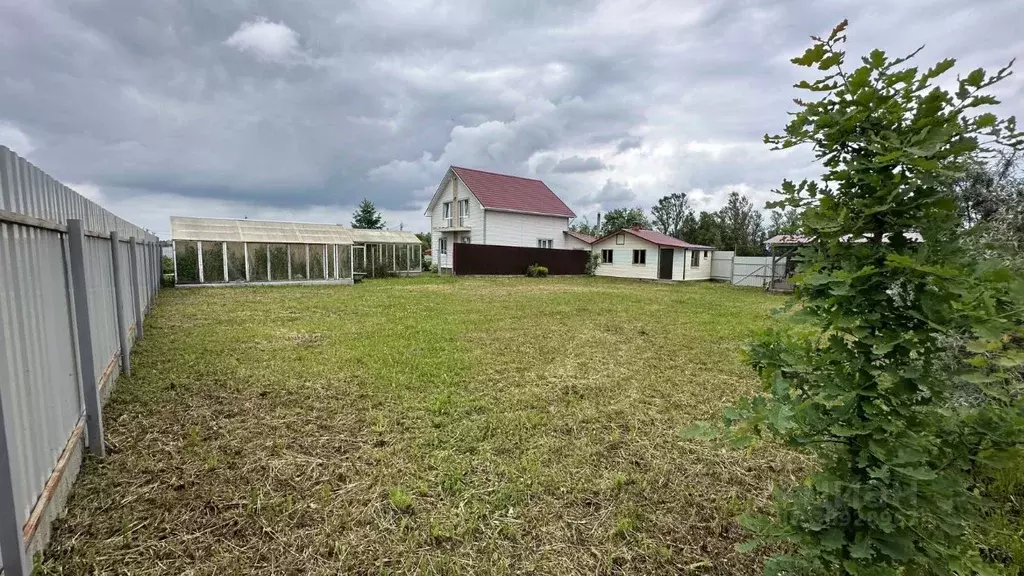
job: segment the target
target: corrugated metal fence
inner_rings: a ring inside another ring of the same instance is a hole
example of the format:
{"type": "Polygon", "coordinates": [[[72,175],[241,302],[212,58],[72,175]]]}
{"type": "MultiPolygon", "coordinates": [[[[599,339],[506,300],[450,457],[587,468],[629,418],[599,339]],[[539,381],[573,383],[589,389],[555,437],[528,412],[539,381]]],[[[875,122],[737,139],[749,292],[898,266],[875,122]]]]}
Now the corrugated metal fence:
{"type": "MultiPolygon", "coordinates": [[[[715,251],[712,256],[712,279],[727,281],[737,286],[766,287],[771,280],[772,256],[738,257],[731,251],[715,251]]],[[[786,265],[786,258],[781,258],[776,264],[776,277],[784,276],[786,265]]]]}
{"type": "Polygon", "coordinates": [[[453,248],[453,267],[455,275],[524,275],[529,266],[536,264],[546,267],[550,275],[583,275],[589,255],[588,251],[542,248],[454,243],[453,248]]]}
{"type": "Polygon", "coordinates": [[[20,576],[31,573],[30,555],[44,547],[49,534],[49,523],[63,506],[82,457],[83,446],[102,456],[102,421],[99,408],[122,364],[122,343],[129,349],[160,284],[160,250],[157,237],[113,214],[67,187],[8,149],[0,145],[0,563],[7,576],[20,576]]]}

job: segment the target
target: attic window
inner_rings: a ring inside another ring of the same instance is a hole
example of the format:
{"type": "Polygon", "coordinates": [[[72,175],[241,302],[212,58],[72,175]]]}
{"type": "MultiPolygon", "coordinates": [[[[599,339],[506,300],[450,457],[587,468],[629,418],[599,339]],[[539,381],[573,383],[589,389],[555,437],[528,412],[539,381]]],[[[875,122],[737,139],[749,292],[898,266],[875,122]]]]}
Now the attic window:
{"type": "Polygon", "coordinates": [[[615,241],[616,245],[624,245],[625,243],[625,234],[617,234],[616,237],[615,241]]]}

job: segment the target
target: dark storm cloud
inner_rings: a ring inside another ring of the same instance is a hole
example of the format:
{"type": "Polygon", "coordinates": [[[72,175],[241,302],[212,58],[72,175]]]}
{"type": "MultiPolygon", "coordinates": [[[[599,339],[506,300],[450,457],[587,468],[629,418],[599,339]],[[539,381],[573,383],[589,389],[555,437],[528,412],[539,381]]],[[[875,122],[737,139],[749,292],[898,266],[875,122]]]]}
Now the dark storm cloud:
{"type": "MultiPolygon", "coordinates": [[[[808,152],[770,153],[759,141],[764,133],[782,130],[796,93],[790,86],[802,76],[787,60],[841,19],[851,18],[849,51],[856,56],[880,45],[898,54],[928,43],[920,65],[949,56],[962,56],[965,67],[995,67],[1024,52],[1015,24],[1024,19],[1024,7],[1017,0],[870,2],[722,2],[524,1],[333,2],[329,0],[204,2],[177,0],[81,2],[41,1],[0,3],[0,137],[58,178],[99,190],[105,204],[132,211],[151,206],[138,217],[165,219],[168,212],[314,215],[349,207],[366,196],[399,218],[417,217],[449,164],[543,177],[577,212],[605,210],[623,203],[651,205],[665,192],[687,192],[696,205],[716,207],[730,189],[741,189],[762,203],[782,178],[813,176],[817,170],[808,152]]],[[[1017,77],[999,89],[1004,113],[1020,113],[1022,81],[1017,77]]]]}

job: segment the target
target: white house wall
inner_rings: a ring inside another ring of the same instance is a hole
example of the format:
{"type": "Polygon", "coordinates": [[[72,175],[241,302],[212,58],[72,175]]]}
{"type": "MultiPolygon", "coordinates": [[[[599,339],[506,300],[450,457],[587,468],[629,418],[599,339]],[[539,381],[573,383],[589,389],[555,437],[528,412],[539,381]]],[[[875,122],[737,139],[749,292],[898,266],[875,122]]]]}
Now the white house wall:
{"type": "Polygon", "coordinates": [[[596,270],[596,275],[603,276],[626,278],[657,279],[658,275],[658,246],[630,234],[623,233],[624,244],[616,244],[616,236],[612,236],[600,242],[593,244],[592,248],[595,253],[600,254],[602,250],[610,249],[614,250],[612,264],[601,263],[596,270]],[[645,265],[632,264],[633,249],[647,250],[645,265]]]}
{"type": "MultiPolygon", "coordinates": [[[[453,232],[444,233],[444,237],[448,238],[448,247],[449,253],[447,257],[440,254],[439,245],[442,235],[441,228],[445,226],[445,220],[443,216],[443,204],[451,201],[453,192],[452,188],[454,179],[448,179],[439,197],[430,212],[433,260],[441,267],[450,267],[450,259],[453,240],[453,232]]],[[[454,233],[455,237],[461,238],[468,235],[470,239],[470,243],[479,244],[483,243],[484,227],[484,213],[481,204],[464,183],[459,178],[458,200],[469,199],[469,216],[463,220],[463,225],[470,228],[470,232],[460,232],[454,233]]],[[[454,203],[452,208],[453,224],[457,224],[458,218],[458,205],[454,203]]]]}
{"type": "Polygon", "coordinates": [[[699,250],[700,258],[698,267],[693,267],[689,264],[694,251],[687,249],[688,250],[677,249],[676,258],[680,257],[680,253],[683,253],[683,259],[682,263],[674,261],[673,280],[710,280],[712,269],[712,256],[714,252],[710,250],[707,251],[699,250]]]}
{"type": "Polygon", "coordinates": [[[496,245],[530,247],[538,247],[538,239],[553,239],[553,248],[560,249],[567,249],[564,231],[568,229],[569,218],[557,216],[545,216],[488,210],[486,216],[486,235],[483,243],[490,245],[496,245]]]}
{"type": "Polygon", "coordinates": [[[562,234],[565,241],[564,249],[568,249],[591,250],[591,245],[576,238],[567,234],[562,234]]]}

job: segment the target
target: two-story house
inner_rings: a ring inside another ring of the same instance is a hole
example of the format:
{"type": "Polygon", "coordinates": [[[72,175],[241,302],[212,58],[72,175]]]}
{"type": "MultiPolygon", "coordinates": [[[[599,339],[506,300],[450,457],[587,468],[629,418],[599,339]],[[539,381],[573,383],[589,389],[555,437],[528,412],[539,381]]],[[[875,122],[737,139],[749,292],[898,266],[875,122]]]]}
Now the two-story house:
{"type": "Polygon", "coordinates": [[[433,259],[440,269],[451,268],[452,247],[455,242],[480,244],[567,249],[577,248],[580,242],[568,234],[569,222],[576,214],[546,185],[539,180],[451,166],[445,175],[428,205],[425,213],[431,220],[433,259]]]}

